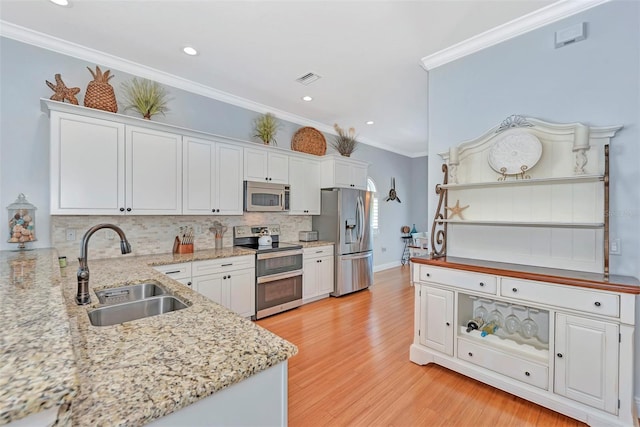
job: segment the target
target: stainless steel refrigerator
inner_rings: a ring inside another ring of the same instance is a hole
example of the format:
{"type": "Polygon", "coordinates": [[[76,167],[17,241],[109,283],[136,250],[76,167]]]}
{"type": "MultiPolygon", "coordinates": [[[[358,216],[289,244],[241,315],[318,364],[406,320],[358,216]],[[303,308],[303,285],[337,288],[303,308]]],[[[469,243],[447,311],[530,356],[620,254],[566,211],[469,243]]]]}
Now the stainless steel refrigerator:
{"type": "Polygon", "coordinates": [[[335,242],[335,287],[332,296],[339,296],[367,288],[372,284],[373,276],[373,263],[372,236],[370,224],[370,215],[372,200],[371,193],[361,190],[337,188],[322,190],[321,207],[321,215],[312,217],[313,229],[318,231],[319,239],[335,242]]]}

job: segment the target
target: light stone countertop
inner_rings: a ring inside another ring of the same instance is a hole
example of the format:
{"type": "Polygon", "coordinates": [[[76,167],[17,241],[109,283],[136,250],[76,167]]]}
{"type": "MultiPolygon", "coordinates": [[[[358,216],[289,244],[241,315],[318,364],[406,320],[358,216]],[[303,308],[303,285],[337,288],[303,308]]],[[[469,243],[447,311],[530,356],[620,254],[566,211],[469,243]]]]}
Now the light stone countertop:
{"type": "Polygon", "coordinates": [[[68,318],[60,286],[60,272],[56,250],[36,250],[32,251],[0,251],[0,329],[2,334],[0,340],[0,426],[50,408],[61,407],[58,415],[60,420],[68,419],[68,402],[77,394],[78,388],[76,369],[68,318]]]}
{"type": "Polygon", "coordinates": [[[334,245],[334,242],[329,241],[325,241],[319,240],[320,241],[315,241],[305,242],[301,241],[295,242],[292,243],[300,244],[305,248],[310,248],[329,245],[334,245]]]}
{"type": "MultiPolygon", "coordinates": [[[[296,354],[298,349],[290,343],[158,272],[149,266],[254,254],[251,250],[230,247],[217,250],[208,250],[179,255],[168,254],[133,257],[126,255],[111,259],[89,260],[91,289],[99,289],[137,283],[150,279],[157,280],[188,305],[186,309],[112,326],[96,327],[90,324],[86,311],[98,306],[97,296],[92,292],[92,305],[78,306],[74,301],[77,287],[75,263],[62,270],[61,284],[67,311],[79,388],[72,405],[72,424],[81,426],[142,425],[173,412],[281,362],[296,354]]],[[[34,351],[24,353],[34,357],[34,351]]]]}

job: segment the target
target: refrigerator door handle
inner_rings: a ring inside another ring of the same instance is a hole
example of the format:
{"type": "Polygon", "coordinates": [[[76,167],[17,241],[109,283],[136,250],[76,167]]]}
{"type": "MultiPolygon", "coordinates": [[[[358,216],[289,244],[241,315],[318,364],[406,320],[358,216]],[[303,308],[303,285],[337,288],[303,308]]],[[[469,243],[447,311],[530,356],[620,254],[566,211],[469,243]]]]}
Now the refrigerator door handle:
{"type": "Polygon", "coordinates": [[[363,254],[346,255],[342,255],[341,254],[340,259],[345,260],[353,260],[366,258],[372,256],[372,252],[370,251],[363,254]]]}
{"type": "Polygon", "coordinates": [[[358,237],[360,245],[362,245],[362,241],[364,236],[364,226],[365,228],[364,219],[364,203],[361,196],[358,196],[357,203],[358,216],[358,220],[359,224],[358,231],[359,236],[358,237]]]}

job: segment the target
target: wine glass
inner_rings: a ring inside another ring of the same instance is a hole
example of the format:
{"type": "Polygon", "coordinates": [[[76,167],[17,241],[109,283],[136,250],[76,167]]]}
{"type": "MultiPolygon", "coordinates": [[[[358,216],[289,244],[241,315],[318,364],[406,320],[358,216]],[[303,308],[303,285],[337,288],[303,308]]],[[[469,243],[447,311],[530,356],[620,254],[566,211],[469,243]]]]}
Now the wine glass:
{"type": "Polygon", "coordinates": [[[514,307],[512,304],[511,309],[511,314],[505,318],[505,327],[506,331],[510,334],[513,334],[519,332],[521,327],[521,323],[519,318],[514,314],[514,307]]]}
{"type": "Polygon", "coordinates": [[[474,318],[480,318],[484,323],[487,319],[488,315],[488,311],[482,304],[482,300],[479,300],[479,306],[475,309],[474,314],[474,318]]]}
{"type": "Polygon", "coordinates": [[[487,323],[491,323],[493,322],[498,328],[502,328],[504,324],[504,317],[500,311],[496,308],[496,309],[492,310],[487,320],[487,323]]]}
{"type": "Polygon", "coordinates": [[[520,333],[524,339],[535,337],[538,331],[538,326],[536,322],[530,317],[530,308],[527,307],[527,318],[521,322],[521,328],[520,333]]]}

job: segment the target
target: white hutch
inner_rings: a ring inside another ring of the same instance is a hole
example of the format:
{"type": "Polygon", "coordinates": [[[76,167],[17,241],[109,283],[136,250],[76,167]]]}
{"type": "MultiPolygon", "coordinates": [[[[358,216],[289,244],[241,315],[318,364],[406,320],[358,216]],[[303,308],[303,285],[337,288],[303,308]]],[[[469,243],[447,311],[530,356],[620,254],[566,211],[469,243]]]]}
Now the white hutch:
{"type": "Polygon", "coordinates": [[[420,365],[435,363],[592,425],[638,426],[633,394],[635,312],[640,286],[636,278],[609,275],[609,195],[608,144],[621,126],[589,127],[579,123],[555,124],[520,116],[512,116],[480,137],[453,147],[442,154],[444,179],[435,189],[440,198],[432,228],[430,256],[412,258],[412,276],[415,287],[415,316],[414,341],[410,349],[410,360],[420,365]]]}

